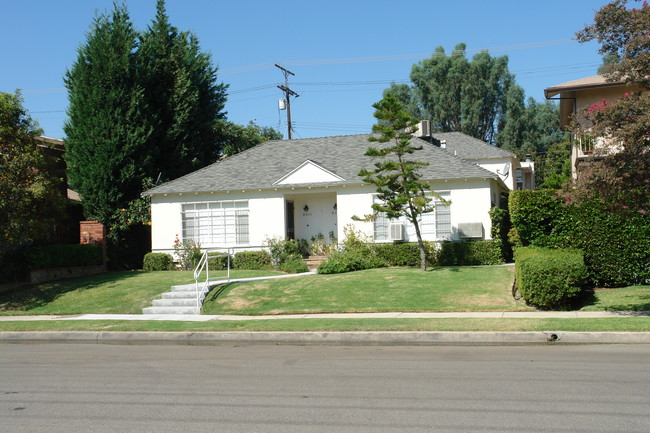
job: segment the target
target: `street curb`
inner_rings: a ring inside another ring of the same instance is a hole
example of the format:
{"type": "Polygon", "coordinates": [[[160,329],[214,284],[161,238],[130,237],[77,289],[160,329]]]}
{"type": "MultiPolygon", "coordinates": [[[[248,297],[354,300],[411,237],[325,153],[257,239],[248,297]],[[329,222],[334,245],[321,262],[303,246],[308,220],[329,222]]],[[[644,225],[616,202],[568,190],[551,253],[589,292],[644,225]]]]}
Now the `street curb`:
{"type": "Polygon", "coordinates": [[[554,331],[520,332],[337,332],[122,332],[64,331],[62,332],[0,332],[0,343],[74,343],[97,344],[149,344],[200,345],[241,344],[308,345],[403,345],[424,346],[447,345],[537,345],[541,344],[556,345],[589,344],[650,344],[650,332],[576,332],[554,331]]]}

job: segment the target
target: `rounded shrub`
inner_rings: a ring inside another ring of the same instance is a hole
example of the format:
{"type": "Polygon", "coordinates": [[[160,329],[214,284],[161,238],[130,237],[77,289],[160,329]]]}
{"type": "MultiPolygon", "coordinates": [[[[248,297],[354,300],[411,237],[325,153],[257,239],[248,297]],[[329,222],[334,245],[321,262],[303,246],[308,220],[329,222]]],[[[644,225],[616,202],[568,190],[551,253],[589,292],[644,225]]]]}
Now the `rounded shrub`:
{"type": "Polygon", "coordinates": [[[516,284],[522,296],[527,304],[544,309],[556,309],[563,310],[570,309],[574,300],[580,294],[587,275],[587,270],[582,252],[575,250],[554,250],[536,247],[519,247],[515,252],[516,284]]]}
{"type": "Polygon", "coordinates": [[[271,269],[271,255],[265,251],[242,251],[235,254],[233,258],[233,267],[237,269],[256,270],[271,269]]]}
{"type": "Polygon", "coordinates": [[[146,254],[143,259],[143,269],[146,271],[158,271],[171,270],[173,267],[173,259],[170,254],[162,253],[155,253],[151,252],[146,254]]]}

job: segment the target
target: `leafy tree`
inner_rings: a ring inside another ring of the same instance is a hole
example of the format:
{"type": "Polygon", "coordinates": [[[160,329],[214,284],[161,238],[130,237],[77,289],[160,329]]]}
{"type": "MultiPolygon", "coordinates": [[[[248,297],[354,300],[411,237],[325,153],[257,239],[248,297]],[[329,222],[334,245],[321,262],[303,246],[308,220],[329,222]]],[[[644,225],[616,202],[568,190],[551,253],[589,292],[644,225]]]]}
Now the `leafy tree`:
{"type": "Polygon", "coordinates": [[[60,180],[48,175],[45,158],[34,137],[43,133],[24,109],[21,95],[0,92],[0,261],[7,254],[33,241],[42,239],[54,222],[55,218],[63,212],[64,199],[58,191],[60,180]]]}
{"type": "Polygon", "coordinates": [[[530,97],[526,102],[524,91],[515,81],[514,75],[509,73],[507,56],[493,57],[485,51],[476,54],[470,62],[465,55],[467,45],[460,43],[448,56],[442,47],[438,47],[431,57],[413,65],[410,77],[413,85],[393,84],[383,94],[393,94],[411,115],[418,118],[431,120],[433,130],[443,132],[458,131],[514,152],[521,157],[529,153],[533,155],[545,152],[550,144],[563,141],[566,134],[560,130],[556,105],[551,102],[539,103],[530,97]]]}
{"type": "Polygon", "coordinates": [[[606,73],[610,67],[610,65],[615,65],[620,62],[619,61],[618,55],[610,52],[610,53],[605,54],[602,59],[602,63],[599,67],[597,71],[597,73],[601,75],[606,73]]]}
{"type": "Polygon", "coordinates": [[[222,121],[220,125],[221,130],[219,135],[223,141],[221,145],[223,156],[230,156],[248,149],[269,140],[283,140],[282,133],[270,127],[262,127],[251,121],[245,126],[226,121],[222,121]]]}
{"type": "Polygon", "coordinates": [[[506,120],[508,91],[514,85],[514,77],[508,70],[506,56],[496,58],[491,56],[486,52],[479,52],[470,62],[465,55],[466,45],[461,42],[448,57],[442,47],[438,47],[431,57],[413,65],[410,76],[413,86],[393,84],[384,94],[394,94],[410,114],[420,119],[425,118],[431,120],[433,130],[442,132],[459,131],[494,144],[498,132],[504,127],[506,120]]]}
{"type": "Polygon", "coordinates": [[[143,86],[137,81],[135,55],[137,44],[137,34],[130,20],[126,7],[115,4],[112,13],[100,15],[94,19],[86,41],[79,49],[77,59],[64,76],[69,98],[68,119],[63,127],[67,136],[65,157],[68,167],[68,176],[71,187],[80,193],[86,217],[107,223],[114,211],[139,195],[143,177],[152,170],[153,158],[150,151],[153,128],[148,116],[143,86]]]}
{"type": "Polygon", "coordinates": [[[607,64],[611,65],[606,72],[608,80],[640,84],[643,88],[650,89],[650,77],[648,73],[650,69],[650,10],[645,0],[640,8],[627,8],[628,0],[615,0],[607,4],[596,12],[593,23],[576,33],[578,41],[582,43],[595,40],[601,44],[600,53],[612,61],[607,64]]]}
{"type": "Polygon", "coordinates": [[[558,105],[550,101],[538,102],[533,98],[529,98],[524,104],[523,99],[523,91],[518,85],[510,89],[510,97],[508,103],[508,111],[506,125],[497,137],[497,145],[511,151],[523,158],[528,154],[533,156],[545,154],[551,145],[566,140],[568,134],[560,129],[558,105]]]}
{"type": "Polygon", "coordinates": [[[600,54],[615,55],[619,61],[610,65],[605,75],[608,81],[620,81],[641,86],[642,92],[627,92],[619,99],[612,101],[603,100],[588,107],[578,115],[573,131],[576,135],[602,137],[603,152],[580,175],[573,191],[573,198],[579,200],[601,199],[612,210],[623,212],[636,212],[647,215],[650,204],[650,91],[650,11],[648,4],[645,0],[640,8],[627,8],[628,0],[616,0],[604,6],[596,12],[593,24],[587,26],[577,34],[579,42],[598,40],[601,44],[600,54]]]}
{"type": "Polygon", "coordinates": [[[430,185],[421,181],[421,174],[417,171],[429,163],[409,159],[409,157],[423,147],[413,145],[410,140],[411,136],[410,131],[419,121],[408,113],[394,95],[388,93],[383,99],[372,106],[376,109],[374,115],[379,121],[371,128],[376,135],[370,136],[369,141],[380,143],[380,146],[368,148],[365,154],[376,160],[373,170],[362,169],[359,173],[363,180],[376,186],[380,203],[375,203],[371,206],[375,214],[382,213],[391,219],[403,216],[414,226],[420,251],[421,269],[426,271],[426,253],[420,230],[419,219],[421,214],[434,211],[434,207],[430,205],[431,198],[427,196],[430,185]]]}
{"type": "MultiPolygon", "coordinates": [[[[217,68],[212,65],[211,55],[201,51],[197,37],[190,32],[182,32],[170,24],[166,11],[164,0],[157,0],[157,15],[149,27],[140,37],[137,54],[138,80],[142,84],[150,122],[154,129],[148,145],[154,157],[155,170],[167,178],[173,179],[202,167],[214,161],[221,150],[215,147],[219,141],[217,121],[225,118],[224,108],[227,85],[216,83],[217,68]]],[[[152,177],[158,173],[149,173],[152,177]]]]}
{"type": "Polygon", "coordinates": [[[535,167],[535,173],[536,187],[543,189],[561,189],[565,184],[571,180],[571,141],[567,139],[561,142],[551,144],[548,148],[546,154],[541,154],[537,157],[535,167]]]}

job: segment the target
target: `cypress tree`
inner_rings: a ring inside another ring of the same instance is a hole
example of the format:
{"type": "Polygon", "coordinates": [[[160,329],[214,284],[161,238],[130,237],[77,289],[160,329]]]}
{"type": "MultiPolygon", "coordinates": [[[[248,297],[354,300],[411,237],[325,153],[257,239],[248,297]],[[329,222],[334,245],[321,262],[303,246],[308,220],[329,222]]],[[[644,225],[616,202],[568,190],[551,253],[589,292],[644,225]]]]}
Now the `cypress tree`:
{"type": "Polygon", "coordinates": [[[143,85],[153,129],[151,140],[152,152],[155,156],[155,170],[166,178],[173,179],[202,167],[214,161],[221,150],[217,145],[219,141],[217,122],[225,117],[226,85],[217,83],[217,68],[212,65],[211,55],[201,51],[197,37],[190,32],[181,32],[169,23],[164,0],[158,0],[156,16],[149,28],[141,35],[138,56],[138,69],[139,79],[143,85]]]}
{"type": "Polygon", "coordinates": [[[152,135],[152,127],[147,118],[147,107],[144,98],[144,90],[135,77],[135,55],[137,47],[137,33],[134,29],[125,6],[115,4],[112,12],[101,14],[94,19],[86,41],[78,50],[78,58],[64,76],[69,98],[68,119],[63,127],[67,137],[65,158],[68,166],[68,176],[71,187],[81,194],[86,217],[106,223],[114,212],[139,195],[143,178],[151,169],[152,159],[147,149],[152,135]]]}

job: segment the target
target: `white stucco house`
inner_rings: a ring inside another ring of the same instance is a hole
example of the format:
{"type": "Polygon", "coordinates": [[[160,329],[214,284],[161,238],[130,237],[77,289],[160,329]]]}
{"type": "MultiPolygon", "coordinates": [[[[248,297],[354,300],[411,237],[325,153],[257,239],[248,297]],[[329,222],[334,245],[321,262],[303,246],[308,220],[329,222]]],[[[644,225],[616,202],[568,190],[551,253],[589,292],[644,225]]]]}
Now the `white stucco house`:
{"type": "MultiPolygon", "coordinates": [[[[152,251],[171,253],[176,235],[182,240],[192,239],[206,249],[225,247],[255,248],[263,245],[266,239],[277,237],[307,239],[322,234],[327,240],[331,232],[337,239],[344,239],[344,227],[351,225],[378,242],[415,241],[415,234],[410,224],[379,217],[372,221],[355,221],[352,217],[371,214],[371,205],[376,198],[374,185],[365,183],[358,174],[361,167],[372,168],[373,160],[363,154],[370,145],[367,134],[358,135],[270,141],[154,188],[144,194],[151,196],[152,236],[152,251]]],[[[491,224],[488,212],[492,206],[499,205],[502,194],[510,190],[524,187],[516,173],[531,173],[532,165],[521,164],[514,154],[460,133],[438,133],[426,139],[411,138],[424,148],[415,154],[414,159],[426,161],[430,164],[421,170],[423,177],[438,194],[450,201],[449,206],[438,202],[434,212],[423,215],[422,228],[424,240],[488,239],[491,224]]]]}

